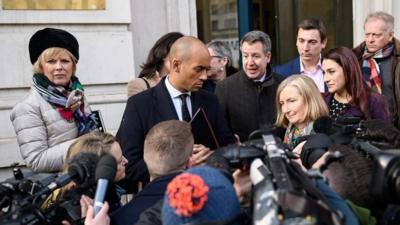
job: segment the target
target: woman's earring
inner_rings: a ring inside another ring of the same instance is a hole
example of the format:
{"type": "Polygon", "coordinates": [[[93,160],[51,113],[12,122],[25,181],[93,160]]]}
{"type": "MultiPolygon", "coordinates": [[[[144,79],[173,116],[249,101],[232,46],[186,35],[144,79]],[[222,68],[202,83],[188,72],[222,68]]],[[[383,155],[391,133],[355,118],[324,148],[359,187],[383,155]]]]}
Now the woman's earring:
{"type": "Polygon", "coordinates": [[[222,67],[218,70],[223,71],[224,69],[224,67],[222,67]]]}

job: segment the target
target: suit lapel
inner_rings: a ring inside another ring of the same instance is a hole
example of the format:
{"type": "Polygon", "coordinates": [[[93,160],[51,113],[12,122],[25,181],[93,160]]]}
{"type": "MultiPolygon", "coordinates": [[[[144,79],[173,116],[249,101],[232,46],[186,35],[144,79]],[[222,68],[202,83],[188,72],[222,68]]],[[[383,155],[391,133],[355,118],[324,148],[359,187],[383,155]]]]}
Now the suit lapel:
{"type": "Polygon", "coordinates": [[[174,119],[178,120],[178,116],[169,93],[165,85],[165,78],[163,78],[154,88],[154,96],[153,94],[154,99],[153,104],[154,102],[154,107],[160,117],[161,121],[174,119]]]}

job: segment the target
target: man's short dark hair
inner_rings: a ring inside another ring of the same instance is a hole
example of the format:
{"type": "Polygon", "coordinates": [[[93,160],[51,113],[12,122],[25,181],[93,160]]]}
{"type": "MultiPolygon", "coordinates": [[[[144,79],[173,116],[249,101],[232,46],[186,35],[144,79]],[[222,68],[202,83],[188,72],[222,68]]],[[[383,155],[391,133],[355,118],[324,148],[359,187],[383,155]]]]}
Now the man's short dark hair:
{"type": "Polygon", "coordinates": [[[309,18],[311,19],[306,19],[300,22],[297,27],[298,28],[297,30],[298,32],[300,28],[304,30],[314,30],[314,29],[318,30],[319,34],[320,34],[321,42],[325,41],[327,37],[326,30],[324,23],[320,20],[315,18],[309,18]]]}
{"type": "Polygon", "coordinates": [[[241,49],[244,42],[246,42],[250,44],[252,44],[256,42],[261,42],[261,43],[263,47],[263,52],[266,53],[271,52],[271,40],[269,36],[269,35],[262,31],[256,30],[252,31],[251,31],[245,34],[240,42],[240,49],[241,49]]]}
{"type": "Polygon", "coordinates": [[[331,152],[339,151],[344,157],[343,162],[333,162],[324,173],[329,182],[329,186],[343,198],[349,200],[358,205],[369,208],[374,204],[374,201],[369,193],[369,187],[371,179],[373,166],[373,161],[367,158],[360,153],[348,146],[340,145],[334,145],[328,150],[331,152]]]}

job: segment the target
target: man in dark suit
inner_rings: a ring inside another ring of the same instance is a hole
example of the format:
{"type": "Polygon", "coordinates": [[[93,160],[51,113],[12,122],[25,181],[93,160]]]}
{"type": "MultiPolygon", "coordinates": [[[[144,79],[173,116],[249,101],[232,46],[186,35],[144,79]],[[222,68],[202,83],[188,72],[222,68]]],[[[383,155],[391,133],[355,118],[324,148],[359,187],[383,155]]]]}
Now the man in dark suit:
{"type": "Polygon", "coordinates": [[[321,57],[321,52],[325,47],[327,42],[326,29],[322,21],[318,19],[305,19],[298,25],[297,29],[297,38],[296,45],[298,50],[299,56],[282,65],[279,65],[273,68],[273,71],[286,77],[295,74],[303,74],[312,78],[321,92],[325,92],[325,86],[323,78],[323,71],[321,65],[322,55],[321,57]]]}
{"type": "MultiPolygon", "coordinates": [[[[143,144],[145,136],[150,129],[156,124],[163,121],[172,119],[187,120],[200,108],[203,108],[215,133],[216,138],[221,146],[235,142],[234,138],[227,125],[219,106],[216,96],[200,89],[207,78],[207,70],[210,66],[210,55],[205,45],[199,39],[192,37],[182,37],[175,42],[171,48],[169,58],[171,70],[168,76],[162,79],[158,85],[128,99],[128,100],[117,136],[119,138],[124,155],[129,160],[126,170],[127,185],[130,186],[139,181],[146,183],[150,180],[147,168],[143,160],[143,144]]],[[[191,163],[195,165],[204,162],[211,153],[210,149],[200,143],[195,143],[191,160],[191,163]]],[[[192,127],[193,132],[198,132],[195,127],[192,127]]]]}
{"type": "Polygon", "coordinates": [[[187,168],[190,157],[192,153],[194,139],[191,131],[191,127],[188,123],[176,120],[170,120],[159,123],[152,127],[146,136],[144,144],[144,160],[149,171],[151,182],[144,187],[131,201],[110,215],[111,221],[111,225],[136,224],[141,213],[155,204],[163,198],[168,184],[173,178],[187,168]]]}

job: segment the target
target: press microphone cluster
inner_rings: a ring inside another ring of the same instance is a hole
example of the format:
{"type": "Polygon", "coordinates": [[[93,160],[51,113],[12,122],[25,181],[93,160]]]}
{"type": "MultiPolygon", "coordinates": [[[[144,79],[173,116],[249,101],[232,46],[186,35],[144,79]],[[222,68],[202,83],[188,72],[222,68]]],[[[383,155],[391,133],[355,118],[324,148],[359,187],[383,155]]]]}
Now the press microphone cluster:
{"type": "Polygon", "coordinates": [[[35,193],[35,197],[40,197],[38,196],[46,195],[50,193],[56,189],[64,186],[73,180],[77,185],[89,185],[94,182],[93,176],[99,159],[98,155],[94,153],[83,152],[78,154],[71,159],[68,166],[68,174],[62,175],[58,177],[46,187],[36,194],[35,193]]]}

